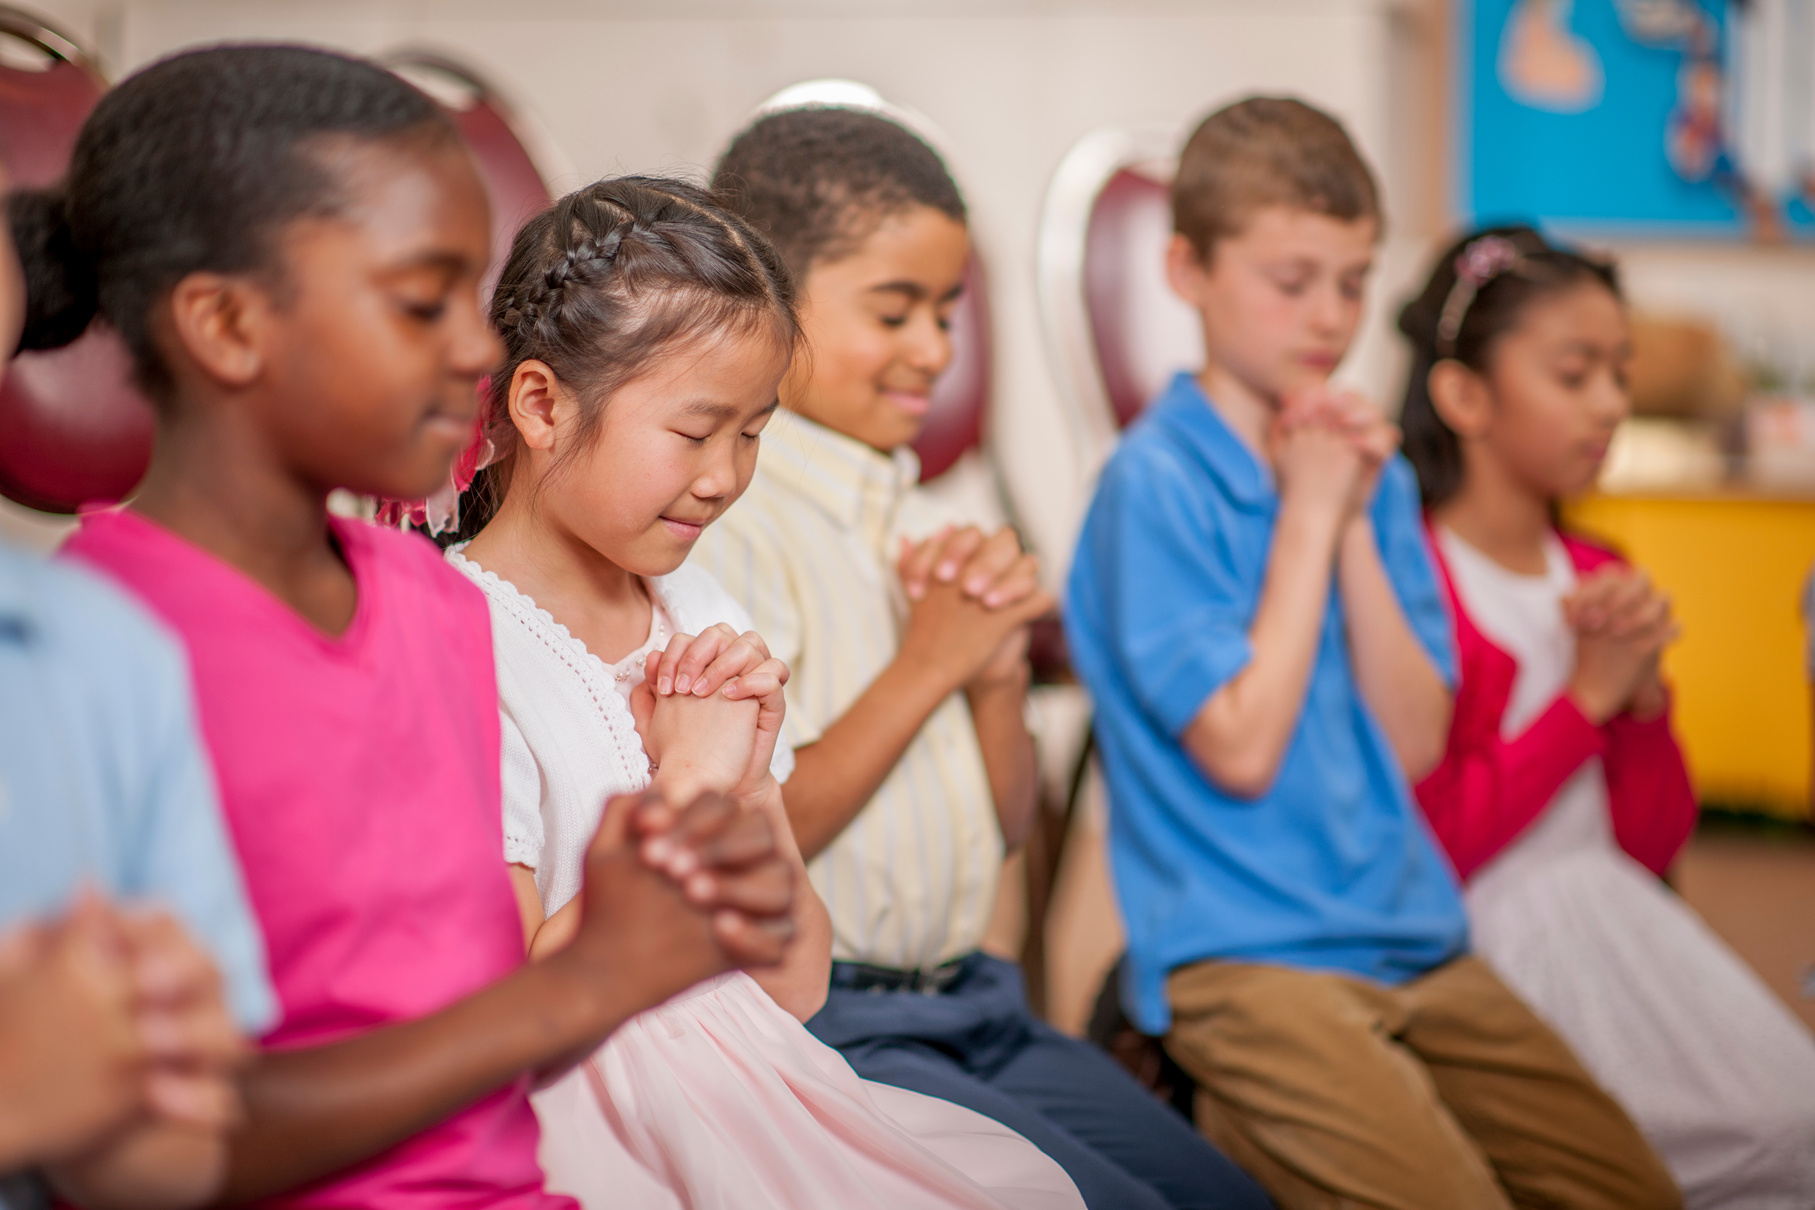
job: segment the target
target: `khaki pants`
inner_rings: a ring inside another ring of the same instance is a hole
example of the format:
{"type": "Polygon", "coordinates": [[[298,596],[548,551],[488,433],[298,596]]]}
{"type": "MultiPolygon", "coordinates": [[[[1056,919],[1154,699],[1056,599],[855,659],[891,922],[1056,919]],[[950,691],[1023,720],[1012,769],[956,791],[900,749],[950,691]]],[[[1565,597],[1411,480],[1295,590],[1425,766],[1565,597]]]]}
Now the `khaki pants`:
{"type": "Polygon", "coordinates": [[[1203,1133],[1266,1186],[1283,1210],[1371,1207],[1383,1210],[1505,1210],[1509,1207],[1561,1207],[1579,1210],[1676,1210],[1682,1201],[1668,1173],[1621,1108],[1597,1087],[1566,1046],[1477,959],[1465,956],[1401,987],[1271,965],[1205,962],[1174,970],[1167,984],[1174,1020],[1166,1049],[1200,1084],[1196,1113],[1203,1133]]]}

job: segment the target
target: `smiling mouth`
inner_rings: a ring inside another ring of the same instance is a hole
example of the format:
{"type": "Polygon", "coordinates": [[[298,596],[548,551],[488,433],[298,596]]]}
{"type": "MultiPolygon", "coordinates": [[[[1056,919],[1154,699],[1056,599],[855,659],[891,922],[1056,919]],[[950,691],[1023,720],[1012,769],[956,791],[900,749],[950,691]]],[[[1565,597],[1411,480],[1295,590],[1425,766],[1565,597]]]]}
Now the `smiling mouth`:
{"type": "Polygon", "coordinates": [[[897,409],[912,416],[925,416],[929,410],[931,402],[930,392],[914,392],[888,388],[883,388],[880,393],[897,409]]]}
{"type": "Polygon", "coordinates": [[[688,538],[697,537],[710,522],[711,518],[707,518],[695,521],[685,520],[664,515],[659,519],[679,536],[688,538]]]}

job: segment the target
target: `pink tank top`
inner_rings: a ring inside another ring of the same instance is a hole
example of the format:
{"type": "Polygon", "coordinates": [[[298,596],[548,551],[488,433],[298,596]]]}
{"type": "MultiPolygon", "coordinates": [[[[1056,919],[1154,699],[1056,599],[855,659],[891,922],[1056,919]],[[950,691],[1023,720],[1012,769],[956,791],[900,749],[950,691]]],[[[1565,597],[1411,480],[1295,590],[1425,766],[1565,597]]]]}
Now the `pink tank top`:
{"type": "MultiPolygon", "coordinates": [[[[283,1009],[280,1023],[261,1040],[268,1050],[315,1045],[434,1012],[500,978],[524,961],[519,917],[502,856],[499,717],[488,611],[481,593],[418,537],[336,519],[332,526],[359,588],[355,616],[343,636],[330,639],[241,572],[134,513],[91,514],[64,550],[132,590],[185,640],[192,662],[202,726],[283,1009]]],[[[450,1206],[566,1210],[575,1203],[544,1192],[527,1077],[355,1169],[271,1203],[283,1206],[425,1210],[450,1206]]]]}

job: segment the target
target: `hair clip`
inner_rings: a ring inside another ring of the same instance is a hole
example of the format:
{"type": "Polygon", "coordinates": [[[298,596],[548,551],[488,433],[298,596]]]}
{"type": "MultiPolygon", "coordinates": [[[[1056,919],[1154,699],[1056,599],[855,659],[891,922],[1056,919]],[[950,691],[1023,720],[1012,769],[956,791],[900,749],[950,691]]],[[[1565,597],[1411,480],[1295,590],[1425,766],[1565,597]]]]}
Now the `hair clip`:
{"type": "Polygon", "coordinates": [[[1454,355],[1456,341],[1469,308],[1482,288],[1497,277],[1522,266],[1525,256],[1511,240],[1501,235],[1486,235],[1467,244],[1457,256],[1455,266],[1457,277],[1446,298],[1437,324],[1435,347],[1440,358],[1454,355]]]}

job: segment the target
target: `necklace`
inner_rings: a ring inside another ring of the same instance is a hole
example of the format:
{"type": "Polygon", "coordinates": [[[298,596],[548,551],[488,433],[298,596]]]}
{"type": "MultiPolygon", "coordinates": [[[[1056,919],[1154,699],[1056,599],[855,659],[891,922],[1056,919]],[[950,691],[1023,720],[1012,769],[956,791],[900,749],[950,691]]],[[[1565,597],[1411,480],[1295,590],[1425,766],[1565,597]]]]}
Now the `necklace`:
{"type": "Polygon", "coordinates": [[[614,667],[614,680],[620,683],[628,681],[632,675],[641,673],[648,654],[664,648],[668,637],[666,625],[660,608],[652,601],[652,626],[649,640],[644,647],[626,657],[614,667]]]}

